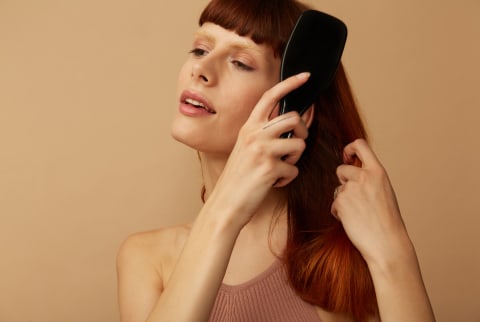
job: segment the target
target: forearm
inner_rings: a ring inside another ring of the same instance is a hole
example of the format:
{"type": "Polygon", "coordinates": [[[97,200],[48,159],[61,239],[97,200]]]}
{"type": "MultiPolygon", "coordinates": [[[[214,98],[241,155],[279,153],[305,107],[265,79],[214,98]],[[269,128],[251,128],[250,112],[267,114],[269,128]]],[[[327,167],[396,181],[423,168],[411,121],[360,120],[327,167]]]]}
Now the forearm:
{"type": "Polygon", "coordinates": [[[403,246],[400,252],[395,252],[397,258],[369,265],[377,296],[381,321],[386,322],[401,322],[405,321],[420,322],[430,322],[435,320],[432,308],[423,281],[417,257],[412,244],[408,241],[403,246]]]}
{"type": "Polygon", "coordinates": [[[227,223],[219,221],[210,216],[209,210],[203,210],[199,215],[192,228],[190,234],[173,272],[147,322],[168,321],[180,322],[187,321],[207,321],[211,310],[214,304],[218,290],[222,282],[239,229],[232,229],[227,223]]]}

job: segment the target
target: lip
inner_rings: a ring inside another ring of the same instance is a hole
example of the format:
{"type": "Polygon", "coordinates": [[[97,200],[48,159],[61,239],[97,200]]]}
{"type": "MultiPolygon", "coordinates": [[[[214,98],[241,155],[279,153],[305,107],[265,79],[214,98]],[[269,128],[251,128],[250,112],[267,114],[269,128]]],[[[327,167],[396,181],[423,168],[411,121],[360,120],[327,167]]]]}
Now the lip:
{"type": "Polygon", "coordinates": [[[183,114],[192,115],[190,116],[207,114],[208,115],[216,114],[216,111],[212,107],[208,100],[198,93],[191,90],[186,90],[181,93],[180,99],[180,110],[183,114]],[[187,103],[188,98],[189,99],[196,101],[202,104],[206,108],[199,108],[187,103]]]}

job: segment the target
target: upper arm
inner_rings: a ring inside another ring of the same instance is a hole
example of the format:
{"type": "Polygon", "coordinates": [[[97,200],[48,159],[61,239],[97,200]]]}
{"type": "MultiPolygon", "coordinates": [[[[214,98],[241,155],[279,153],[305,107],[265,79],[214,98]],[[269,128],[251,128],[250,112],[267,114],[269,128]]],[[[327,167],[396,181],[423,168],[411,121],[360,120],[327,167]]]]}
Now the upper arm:
{"type": "Polygon", "coordinates": [[[152,256],[144,236],[140,234],[129,236],[120,247],[117,257],[117,272],[118,298],[121,322],[129,322],[146,321],[162,292],[163,288],[163,284],[159,268],[154,264],[152,256]]]}
{"type": "MultiPolygon", "coordinates": [[[[327,322],[355,322],[355,321],[352,317],[347,315],[348,314],[334,313],[328,312],[324,310],[317,306],[316,309],[318,314],[322,321],[327,322]]],[[[374,316],[367,318],[366,322],[380,322],[380,320],[378,316],[374,316]]]]}

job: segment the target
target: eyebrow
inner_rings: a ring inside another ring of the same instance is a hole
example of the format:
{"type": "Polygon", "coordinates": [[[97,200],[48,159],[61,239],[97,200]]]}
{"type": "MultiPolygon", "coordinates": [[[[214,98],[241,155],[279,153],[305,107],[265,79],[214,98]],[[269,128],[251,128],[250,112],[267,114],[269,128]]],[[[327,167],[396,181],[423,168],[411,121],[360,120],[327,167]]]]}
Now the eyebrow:
{"type": "MultiPolygon", "coordinates": [[[[255,47],[254,45],[247,42],[237,41],[232,41],[230,45],[233,49],[244,50],[253,50],[253,51],[261,53],[260,49],[255,47]]],[[[216,43],[216,41],[215,37],[208,33],[208,32],[201,30],[195,32],[194,36],[197,37],[201,37],[214,44],[216,43]]]]}
{"type": "Polygon", "coordinates": [[[215,42],[215,38],[213,36],[206,32],[201,30],[197,30],[194,34],[195,37],[200,37],[205,38],[209,41],[211,42],[215,42]]]}

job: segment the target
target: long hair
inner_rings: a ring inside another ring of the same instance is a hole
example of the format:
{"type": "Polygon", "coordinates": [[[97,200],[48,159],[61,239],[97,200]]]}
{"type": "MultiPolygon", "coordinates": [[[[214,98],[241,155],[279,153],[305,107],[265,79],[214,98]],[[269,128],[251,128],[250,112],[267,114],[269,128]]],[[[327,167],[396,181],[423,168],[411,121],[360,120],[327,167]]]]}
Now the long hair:
{"type": "MultiPolygon", "coordinates": [[[[343,66],[340,64],[333,82],[314,104],[314,119],[309,129],[309,135],[306,141],[306,149],[298,162],[299,176],[286,187],[288,216],[288,233],[286,250],[282,257],[285,262],[290,283],[301,298],[330,312],[348,314],[360,322],[377,313],[377,304],[372,281],[366,263],[359,252],[349,240],[342,226],[330,213],[334,190],[339,184],[335,169],[342,163],[343,147],[357,138],[368,138],[354,99],[343,66]]],[[[294,0],[212,0],[200,15],[199,25],[210,22],[237,33],[241,36],[249,36],[256,44],[268,44],[278,58],[282,55],[290,34],[297,19],[308,7],[294,0]]]]}

